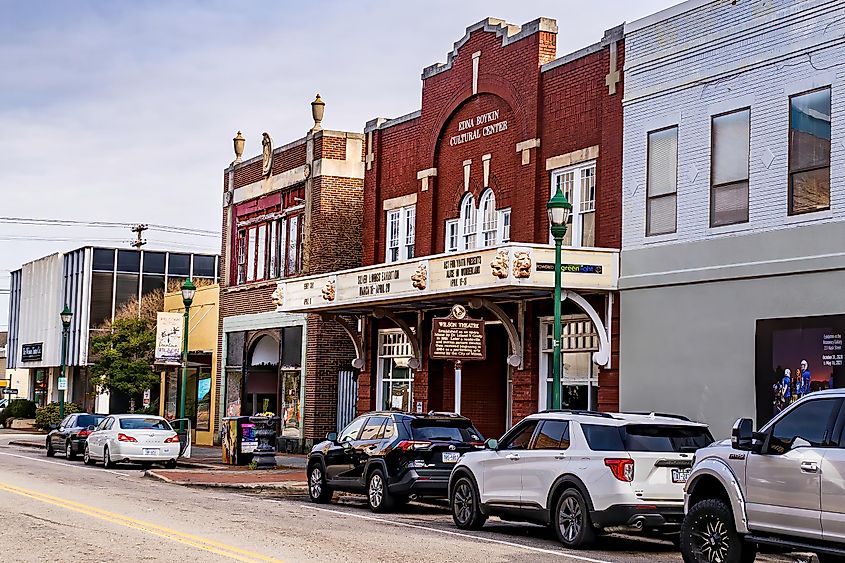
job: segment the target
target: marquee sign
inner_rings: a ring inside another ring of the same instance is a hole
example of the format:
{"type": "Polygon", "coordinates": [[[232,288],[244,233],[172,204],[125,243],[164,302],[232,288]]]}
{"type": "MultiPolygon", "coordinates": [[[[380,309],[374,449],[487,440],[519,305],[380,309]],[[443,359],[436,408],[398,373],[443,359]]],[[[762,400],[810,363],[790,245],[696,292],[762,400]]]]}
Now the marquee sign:
{"type": "MultiPolygon", "coordinates": [[[[554,289],[554,248],[550,245],[528,245],[517,243],[510,243],[491,248],[431,256],[279,282],[272,298],[277,310],[289,312],[301,312],[350,308],[364,305],[427,299],[478,292],[505,290],[509,288],[521,288],[554,289]]],[[[619,253],[616,249],[564,249],[563,287],[576,290],[615,290],[617,286],[619,253]]]]}

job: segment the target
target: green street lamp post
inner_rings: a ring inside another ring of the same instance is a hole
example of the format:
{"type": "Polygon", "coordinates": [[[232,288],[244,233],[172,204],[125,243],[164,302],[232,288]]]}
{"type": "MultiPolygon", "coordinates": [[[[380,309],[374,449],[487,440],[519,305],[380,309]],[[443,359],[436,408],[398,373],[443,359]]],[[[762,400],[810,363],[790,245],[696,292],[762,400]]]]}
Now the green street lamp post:
{"type": "Polygon", "coordinates": [[[66,360],[68,344],[69,330],[72,317],[72,312],[66,303],[60,315],[62,325],[62,338],[61,367],[60,378],[61,382],[60,386],[60,398],[59,415],[62,420],[64,417],[64,413],[65,391],[67,383],[66,372],[66,360]]]}
{"type": "Polygon", "coordinates": [[[553,346],[553,374],[552,409],[561,409],[561,291],[561,251],[562,243],[567,231],[567,225],[572,207],[558,185],[557,191],[547,204],[547,210],[551,233],[555,243],[554,296],[554,323],[553,346]]]}
{"type": "Polygon", "coordinates": [[[190,308],[196,291],[196,288],[190,279],[186,279],[181,288],[183,299],[184,309],[183,346],[182,369],[179,418],[184,418],[186,409],[186,392],[188,373],[188,355],[189,321],[190,308]]]}

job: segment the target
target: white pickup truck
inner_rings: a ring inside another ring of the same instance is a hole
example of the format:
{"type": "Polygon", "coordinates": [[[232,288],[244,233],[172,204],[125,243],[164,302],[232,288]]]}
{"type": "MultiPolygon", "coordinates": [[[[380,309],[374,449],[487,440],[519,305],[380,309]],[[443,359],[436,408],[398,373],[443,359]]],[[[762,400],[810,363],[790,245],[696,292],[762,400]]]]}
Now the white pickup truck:
{"type": "Polygon", "coordinates": [[[755,560],[758,545],[772,546],[778,550],[815,552],[821,563],[845,562],[845,408],[845,390],[826,390],[810,394],[791,405],[755,433],[750,418],[736,421],[731,439],[697,451],[696,460],[685,489],[685,513],[680,540],[684,562],[745,563],[755,560]]]}

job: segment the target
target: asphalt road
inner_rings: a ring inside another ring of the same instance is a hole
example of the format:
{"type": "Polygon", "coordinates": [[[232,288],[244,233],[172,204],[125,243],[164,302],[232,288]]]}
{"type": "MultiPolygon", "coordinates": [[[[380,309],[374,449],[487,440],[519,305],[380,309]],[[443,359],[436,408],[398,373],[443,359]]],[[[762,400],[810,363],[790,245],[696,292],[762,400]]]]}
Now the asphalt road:
{"type": "MultiPolygon", "coordinates": [[[[6,560],[23,562],[128,561],[358,562],[521,562],[550,561],[573,562],[681,562],[670,542],[618,536],[603,537],[596,550],[574,552],[561,549],[550,531],[541,527],[490,520],[481,532],[463,533],[453,526],[445,508],[412,502],[402,513],[382,516],[371,514],[360,500],[350,496],[330,505],[312,506],[307,498],[275,497],[268,493],[244,494],[237,492],[182,487],[145,478],[140,467],[123,466],[110,470],[43,456],[41,452],[6,445],[11,436],[0,435],[0,551],[6,560]]],[[[759,561],[792,561],[796,558],[762,557],[759,561]]]]}

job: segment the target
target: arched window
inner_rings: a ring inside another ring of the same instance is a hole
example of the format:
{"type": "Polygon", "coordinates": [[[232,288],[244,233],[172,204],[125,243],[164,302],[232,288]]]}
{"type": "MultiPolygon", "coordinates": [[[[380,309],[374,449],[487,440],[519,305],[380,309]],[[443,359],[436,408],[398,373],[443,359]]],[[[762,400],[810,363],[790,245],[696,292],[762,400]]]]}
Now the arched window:
{"type": "Polygon", "coordinates": [[[481,214],[481,245],[484,247],[494,246],[497,241],[498,215],[497,216],[495,195],[491,189],[487,189],[481,197],[479,207],[481,214]]]}
{"type": "Polygon", "coordinates": [[[462,249],[473,249],[476,247],[477,233],[477,211],[472,194],[467,193],[464,198],[461,205],[460,218],[462,238],[462,249]]]}

